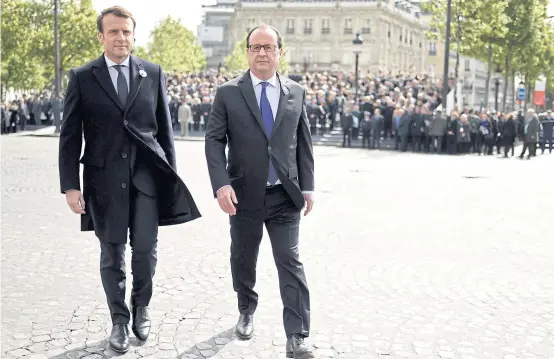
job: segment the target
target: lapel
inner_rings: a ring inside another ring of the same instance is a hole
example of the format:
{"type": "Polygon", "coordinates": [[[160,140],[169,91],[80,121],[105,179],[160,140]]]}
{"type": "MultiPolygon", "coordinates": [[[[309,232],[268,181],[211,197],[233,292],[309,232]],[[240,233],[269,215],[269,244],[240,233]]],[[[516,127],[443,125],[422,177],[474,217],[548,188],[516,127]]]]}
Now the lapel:
{"type": "Polygon", "coordinates": [[[290,92],[290,88],[288,84],[287,79],[283,77],[277,73],[277,77],[280,84],[280,96],[278,108],[277,113],[275,119],[275,123],[273,127],[272,132],[270,137],[273,137],[277,129],[281,123],[287,106],[288,100],[288,96],[290,92]]]}
{"type": "Polygon", "coordinates": [[[95,77],[102,87],[117,106],[123,111],[123,107],[120,102],[119,98],[113,84],[104,58],[104,53],[100,57],[94,60],[92,64],[94,68],[93,73],[95,77]]]}
{"type": "Polygon", "coordinates": [[[279,103],[274,125],[270,136],[268,137],[265,131],[265,128],[261,113],[252,84],[252,81],[250,75],[250,71],[248,70],[239,81],[238,86],[249,108],[261,127],[268,140],[274,135],[283,118],[286,108],[290,91],[287,79],[277,73],[277,77],[281,87],[279,103]]]}
{"type": "Polygon", "coordinates": [[[125,111],[126,113],[130,108],[135,100],[142,83],[143,78],[140,74],[141,69],[145,74],[145,72],[142,66],[141,60],[136,56],[130,55],[130,59],[129,63],[130,67],[130,90],[125,111]]]}
{"type": "Polygon", "coordinates": [[[258,104],[256,98],[250,75],[249,69],[242,77],[239,81],[238,86],[249,108],[254,116],[261,127],[263,133],[265,134],[266,138],[268,137],[266,133],[263,120],[261,116],[261,112],[258,104]]]}

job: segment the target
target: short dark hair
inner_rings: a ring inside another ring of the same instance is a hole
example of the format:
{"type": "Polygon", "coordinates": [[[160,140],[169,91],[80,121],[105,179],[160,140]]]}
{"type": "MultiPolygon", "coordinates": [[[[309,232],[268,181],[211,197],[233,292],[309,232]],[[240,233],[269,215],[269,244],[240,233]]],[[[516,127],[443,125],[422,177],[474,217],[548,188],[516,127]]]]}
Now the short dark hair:
{"type": "Polygon", "coordinates": [[[124,8],[120,6],[112,6],[101,11],[101,12],[97,18],[97,26],[98,32],[102,33],[103,31],[103,23],[102,23],[104,16],[110,14],[127,19],[131,19],[133,23],[133,31],[136,27],[136,22],[133,16],[129,11],[124,8]]]}
{"type": "Polygon", "coordinates": [[[277,41],[278,47],[280,50],[282,47],[282,38],[280,33],[279,30],[272,26],[267,24],[262,24],[256,26],[249,31],[246,38],[246,47],[249,48],[250,44],[249,40],[252,33],[256,30],[260,28],[267,28],[272,30],[276,33],[277,37],[277,41]]]}

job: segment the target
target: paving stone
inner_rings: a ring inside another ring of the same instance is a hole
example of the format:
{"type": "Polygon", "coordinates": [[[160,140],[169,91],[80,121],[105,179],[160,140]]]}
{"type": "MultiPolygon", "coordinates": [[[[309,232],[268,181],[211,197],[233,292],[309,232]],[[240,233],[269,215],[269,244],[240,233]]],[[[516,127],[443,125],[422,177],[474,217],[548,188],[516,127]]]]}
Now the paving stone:
{"type": "MultiPolygon", "coordinates": [[[[554,193],[550,171],[554,166],[554,156],[540,155],[530,161],[500,160],[493,156],[437,156],[316,146],[316,202],[313,212],[300,222],[300,256],[307,272],[312,312],[310,340],[321,358],[363,359],[438,358],[472,359],[547,358],[554,353],[554,305],[549,299],[554,298],[551,212],[554,193]]],[[[99,248],[93,232],[79,232],[79,217],[71,214],[59,189],[57,162],[58,139],[2,135],[2,350],[0,358],[16,358],[37,356],[75,358],[110,358],[118,356],[105,344],[112,326],[98,270],[99,248]]],[[[250,341],[238,341],[233,331],[238,316],[229,263],[229,222],[211,195],[202,142],[176,142],[178,170],[188,185],[204,217],[186,225],[159,228],[159,257],[151,303],[152,331],[148,341],[132,348],[122,359],[143,357],[196,359],[283,358],[286,339],[282,323],[282,307],[276,269],[266,232],[259,250],[256,289],[261,298],[255,317],[256,336],[250,341]]],[[[131,265],[127,267],[127,288],[132,288],[131,265]]],[[[126,251],[126,263],[130,263],[131,250],[126,251]]]]}

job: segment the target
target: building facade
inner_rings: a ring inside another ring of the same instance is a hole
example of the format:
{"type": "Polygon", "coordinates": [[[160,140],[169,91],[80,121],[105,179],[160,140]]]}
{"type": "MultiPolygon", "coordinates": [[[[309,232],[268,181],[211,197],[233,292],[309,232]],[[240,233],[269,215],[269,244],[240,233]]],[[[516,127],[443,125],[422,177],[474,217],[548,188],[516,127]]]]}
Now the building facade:
{"type": "Polygon", "coordinates": [[[237,0],[218,0],[217,4],[213,5],[203,5],[204,12],[202,22],[198,27],[197,34],[198,41],[203,48],[205,52],[207,60],[207,69],[213,68],[217,69],[224,64],[224,58],[228,55],[229,41],[229,27],[237,0]]]}
{"type": "Polygon", "coordinates": [[[390,0],[308,0],[301,1],[283,0],[238,0],[232,19],[230,29],[230,48],[245,35],[249,29],[258,24],[267,23],[279,29],[284,38],[286,50],[285,56],[293,71],[338,70],[354,70],[355,52],[359,50],[359,66],[362,71],[385,71],[419,73],[425,71],[425,61],[424,57],[427,46],[425,38],[425,27],[419,16],[419,8],[406,1],[390,0]],[[357,32],[361,34],[364,43],[358,48],[352,42],[357,32]]]}

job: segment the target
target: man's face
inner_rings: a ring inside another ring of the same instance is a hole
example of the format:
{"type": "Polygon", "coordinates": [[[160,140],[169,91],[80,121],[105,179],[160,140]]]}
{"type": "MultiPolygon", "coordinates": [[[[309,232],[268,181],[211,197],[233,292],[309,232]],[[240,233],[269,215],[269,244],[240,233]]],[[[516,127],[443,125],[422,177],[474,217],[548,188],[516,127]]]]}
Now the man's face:
{"type": "Polygon", "coordinates": [[[102,21],[102,30],[104,31],[98,33],[98,39],[103,45],[105,53],[110,59],[122,61],[128,56],[133,48],[134,42],[134,27],[132,19],[120,17],[113,14],[107,14],[102,21]]]}
{"type": "Polygon", "coordinates": [[[250,47],[247,49],[248,61],[250,68],[256,76],[263,80],[270,78],[275,72],[276,72],[283,49],[278,48],[277,34],[273,30],[265,28],[258,28],[250,35],[249,44],[250,47]]]}

